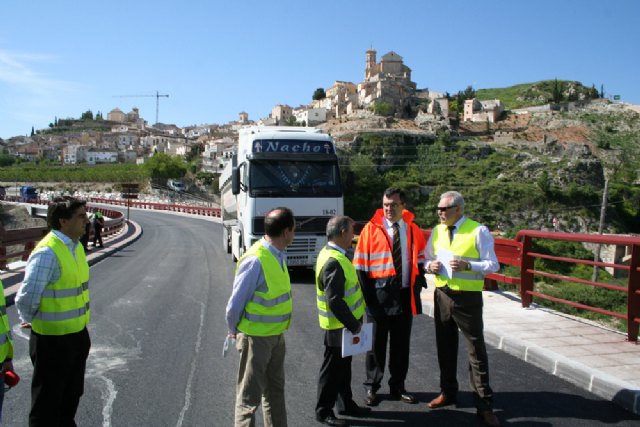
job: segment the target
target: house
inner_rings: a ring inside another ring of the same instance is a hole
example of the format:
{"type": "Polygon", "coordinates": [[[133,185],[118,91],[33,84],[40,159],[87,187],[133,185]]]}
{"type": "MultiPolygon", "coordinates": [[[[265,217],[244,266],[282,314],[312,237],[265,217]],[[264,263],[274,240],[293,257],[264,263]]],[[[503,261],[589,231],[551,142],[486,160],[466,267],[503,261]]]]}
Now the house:
{"type": "Polygon", "coordinates": [[[403,63],[403,57],[392,51],[384,55],[378,64],[376,61],[376,51],[372,49],[366,51],[366,57],[365,80],[358,85],[358,95],[360,105],[364,107],[383,102],[388,103],[396,114],[402,114],[405,109],[409,106],[412,98],[416,91],[416,84],[411,81],[411,69],[403,63]]]}
{"type": "Polygon", "coordinates": [[[475,98],[465,101],[464,108],[463,121],[495,123],[503,113],[504,107],[501,101],[497,99],[493,100],[480,101],[475,98]]]}

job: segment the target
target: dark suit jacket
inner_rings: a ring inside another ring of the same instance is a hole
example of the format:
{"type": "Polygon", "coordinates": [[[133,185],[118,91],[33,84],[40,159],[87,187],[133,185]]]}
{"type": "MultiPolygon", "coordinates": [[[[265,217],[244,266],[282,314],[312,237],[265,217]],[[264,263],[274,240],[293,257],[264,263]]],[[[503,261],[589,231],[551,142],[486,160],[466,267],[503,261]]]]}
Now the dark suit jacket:
{"type": "MultiPolygon", "coordinates": [[[[325,292],[330,310],[343,325],[352,333],[356,333],[360,327],[361,319],[356,319],[343,299],[345,291],[345,276],[341,265],[336,259],[330,258],[325,264],[320,275],[320,288],[325,292]]],[[[342,339],[342,328],[335,330],[325,330],[325,337],[324,342],[326,346],[341,347],[342,339]]]]}

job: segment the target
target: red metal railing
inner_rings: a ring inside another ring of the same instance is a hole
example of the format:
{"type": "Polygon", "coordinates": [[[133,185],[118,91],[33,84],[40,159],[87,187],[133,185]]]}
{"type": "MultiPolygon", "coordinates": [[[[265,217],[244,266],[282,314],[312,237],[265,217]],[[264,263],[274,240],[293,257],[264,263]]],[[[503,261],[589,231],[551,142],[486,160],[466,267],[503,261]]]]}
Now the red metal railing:
{"type": "MultiPolygon", "coordinates": [[[[37,227],[24,229],[8,230],[0,227],[0,269],[6,269],[7,261],[18,259],[26,261],[37,243],[48,231],[48,227],[37,227]]],[[[109,209],[87,206],[87,212],[93,212],[100,211],[107,219],[103,227],[102,235],[107,236],[118,232],[125,224],[125,218],[122,212],[109,209]]],[[[91,239],[93,234],[93,229],[91,226],[89,239],[91,239]]]]}
{"type": "Polygon", "coordinates": [[[528,307],[534,296],[564,304],[574,307],[626,320],[627,324],[627,340],[637,342],[640,325],[640,238],[636,237],[609,235],[600,235],[522,230],[516,235],[515,242],[522,245],[520,272],[520,291],[523,307],[528,307]],[[627,310],[625,314],[615,312],[544,294],[533,289],[535,276],[553,279],[626,293],[627,305],[627,310]],[[540,239],[623,246],[630,248],[630,255],[629,264],[620,264],[578,259],[556,255],[550,255],[532,252],[533,239],[540,239]],[[601,282],[587,280],[541,271],[535,269],[535,259],[544,259],[569,263],[612,268],[622,270],[628,273],[627,287],[613,285],[601,282]]]}
{"type": "MultiPolygon", "coordinates": [[[[485,281],[485,289],[495,289],[498,282],[519,286],[523,308],[531,304],[533,296],[626,320],[627,324],[627,337],[629,341],[637,342],[640,324],[640,237],[582,234],[521,230],[514,240],[499,238],[495,238],[495,251],[501,264],[519,268],[519,276],[511,276],[504,273],[487,274],[485,281]],[[627,292],[627,314],[615,312],[544,294],[533,289],[535,276],[607,289],[613,292],[627,292]],[[532,250],[533,239],[541,239],[610,245],[621,245],[630,248],[630,257],[628,265],[584,260],[560,256],[563,254],[551,255],[537,253],[532,250]],[[576,264],[580,264],[618,269],[628,272],[628,286],[624,287],[536,270],[535,259],[545,259],[576,264]]],[[[46,228],[6,231],[0,229],[0,268],[4,268],[9,257],[26,259],[35,244],[46,232],[46,228]],[[24,250],[10,255],[6,255],[6,246],[24,244],[24,250]]],[[[220,217],[220,209],[203,207],[131,201],[130,206],[145,209],[151,209],[190,213],[199,215],[220,217]]],[[[125,223],[121,212],[100,208],[89,208],[89,210],[101,210],[106,217],[120,219],[113,224],[105,223],[105,233],[114,232],[125,223]]],[[[127,200],[117,200],[90,198],[89,202],[127,206],[127,200]]],[[[423,230],[424,235],[428,240],[431,230],[423,230]]]]}
{"type": "Polygon", "coordinates": [[[127,207],[127,205],[131,207],[144,209],[161,210],[186,213],[204,216],[216,217],[220,217],[220,209],[200,206],[191,206],[175,204],[169,204],[146,202],[138,201],[130,199],[130,203],[126,200],[117,200],[97,198],[89,198],[88,201],[93,203],[108,204],[127,207]]]}
{"type": "MultiPolygon", "coordinates": [[[[534,296],[570,306],[626,320],[627,324],[627,339],[632,342],[637,342],[640,325],[640,237],[635,237],[608,235],[600,235],[522,230],[516,236],[514,240],[499,238],[495,238],[495,251],[500,264],[513,266],[519,268],[519,276],[512,276],[502,273],[489,274],[485,278],[485,290],[497,289],[497,282],[519,286],[520,295],[523,307],[528,307],[531,303],[534,296]],[[536,276],[606,289],[616,292],[625,292],[627,296],[627,310],[626,314],[615,312],[544,294],[534,289],[534,280],[536,276]],[[628,264],[620,264],[592,261],[560,256],[537,253],[532,250],[533,239],[542,239],[583,243],[626,246],[630,248],[631,257],[628,264]],[[536,259],[545,259],[569,263],[612,268],[628,271],[628,283],[626,287],[576,278],[538,270],[534,268],[536,259]]],[[[431,234],[431,230],[422,230],[427,240],[431,234]]]]}

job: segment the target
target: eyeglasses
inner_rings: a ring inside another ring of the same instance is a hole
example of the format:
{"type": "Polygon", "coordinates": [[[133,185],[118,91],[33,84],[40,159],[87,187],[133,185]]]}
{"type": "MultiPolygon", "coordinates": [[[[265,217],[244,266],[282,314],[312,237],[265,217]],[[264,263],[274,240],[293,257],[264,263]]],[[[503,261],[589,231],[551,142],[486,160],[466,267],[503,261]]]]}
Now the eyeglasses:
{"type": "Polygon", "coordinates": [[[437,211],[442,212],[446,211],[452,208],[457,207],[457,205],[453,205],[449,206],[442,207],[438,206],[437,208],[437,211]]]}

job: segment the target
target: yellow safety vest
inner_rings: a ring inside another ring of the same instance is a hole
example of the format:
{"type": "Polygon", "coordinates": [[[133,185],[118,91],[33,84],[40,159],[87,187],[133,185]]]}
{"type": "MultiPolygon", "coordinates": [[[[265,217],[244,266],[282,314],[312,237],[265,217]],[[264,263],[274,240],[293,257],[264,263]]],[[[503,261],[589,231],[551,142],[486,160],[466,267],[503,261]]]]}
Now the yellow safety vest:
{"type": "MultiPolygon", "coordinates": [[[[479,231],[480,224],[467,218],[461,225],[456,232],[454,240],[450,243],[447,225],[441,224],[434,228],[432,240],[435,255],[437,256],[440,249],[452,251],[453,255],[465,261],[480,261],[480,255],[476,247],[476,238],[479,231]]],[[[446,285],[453,290],[470,291],[482,291],[484,282],[484,276],[480,273],[475,272],[470,271],[453,272],[453,278],[449,279],[437,274],[435,278],[436,287],[442,287],[446,285]]]]}
{"type": "Polygon", "coordinates": [[[0,280],[0,287],[2,288],[2,292],[0,296],[0,319],[1,317],[0,326],[0,363],[4,361],[8,358],[13,358],[13,345],[11,332],[7,314],[6,311],[6,303],[4,295],[4,286],[0,280]]]}
{"type": "Polygon", "coordinates": [[[320,288],[320,281],[322,270],[329,259],[334,258],[339,262],[343,270],[345,278],[345,290],[343,299],[356,319],[360,319],[363,315],[365,310],[365,305],[363,295],[358,280],[355,268],[349,259],[339,251],[325,247],[319,253],[316,265],[316,281],[317,303],[319,318],[319,324],[322,329],[329,330],[341,329],[345,326],[340,322],[330,310],[324,289],[320,288]]]}
{"type": "Polygon", "coordinates": [[[82,245],[77,245],[75,251],[75,259],[68,247],[51,231],[38,244],[34,250],[44,247],[51,248],[57,259],[61,274],[57,282],[47,285],[42,294],[39,308],[32,321],[32,330],[43,335],[64,335],[78,332],[84,329],[90,320],[90,305],[88,285],[89,277],[89,267],[82,245]]]}
{"type": "Polygon", "coordinates": [[[272,336],[282,334],[290,326],[292,311],[292,300],[290,279],[286,263],[281,267],[275,256],[259,241],[252,245],[248,251],[237,262],[238,267],[245,257],[252,255],[257,257],[260,262],[268,290],[265,292],[255,291],[246,306],[237,328],[241,332],[251,336],[272,336]]]}

